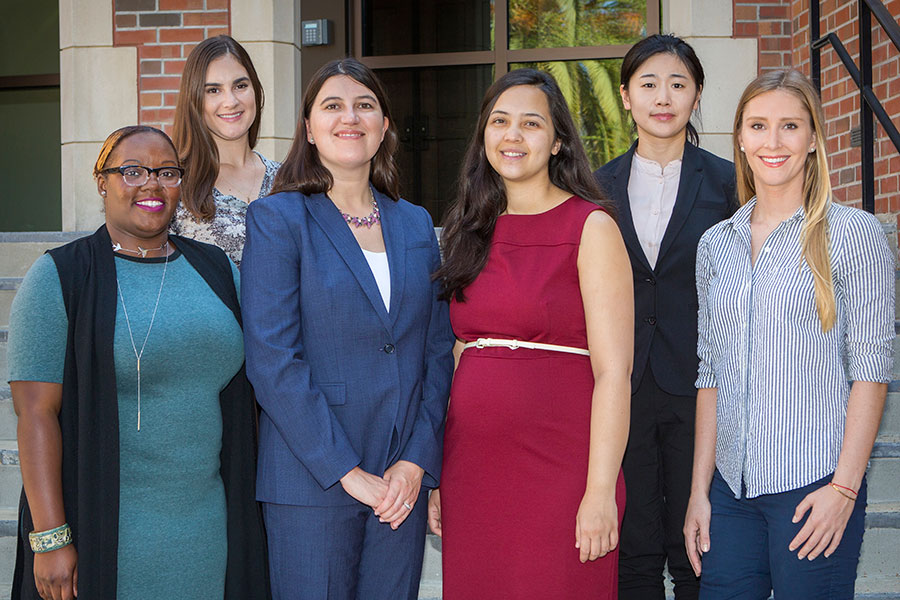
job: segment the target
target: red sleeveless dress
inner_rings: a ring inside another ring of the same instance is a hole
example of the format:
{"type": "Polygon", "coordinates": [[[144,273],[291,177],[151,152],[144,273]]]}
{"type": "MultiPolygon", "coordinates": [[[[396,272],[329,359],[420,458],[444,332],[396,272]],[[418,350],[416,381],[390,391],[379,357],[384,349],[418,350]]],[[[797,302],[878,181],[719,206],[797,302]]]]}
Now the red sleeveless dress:
{"type": "MultiPolygon", "coordinates": [[[[589,357],[553,351],[498,348],[464,350],[453,380],[445,438],[441,485],[443,600],[483,598],[541,599],[616,598],[618,550],[594,562],[581,563],[575,544],[575,517],[585,489],[589,447],[591,398],[594,382],[589,357]]],[[[466,302],[451,302],[451,320],[456,337],[469,342],[484,336],[587,348],[586,328],[576,263],[584,221],[597,206],[574,196],[550,210],[536,215],[505,215],[498,218],[485,268],[465,290],[466,302]]],[[[620,472],[616,493],[620,525],[624,506],[624,483],[620,472]]]]}

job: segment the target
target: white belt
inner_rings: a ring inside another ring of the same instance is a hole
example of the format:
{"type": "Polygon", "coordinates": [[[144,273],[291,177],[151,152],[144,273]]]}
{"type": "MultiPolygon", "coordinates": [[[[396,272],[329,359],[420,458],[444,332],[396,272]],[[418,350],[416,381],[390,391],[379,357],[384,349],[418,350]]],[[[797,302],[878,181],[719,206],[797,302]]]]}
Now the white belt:
{"type": "Polygon", "coordinates": [[[499,347],[505,347],[514,350],[521,348],[539,350],[544,350],[590,356],[589,350],[585,349],[567,346],[507,339],[479,338],[475,341],[466,343],[463,348],[466,349],[472,348],[499,347]]]}

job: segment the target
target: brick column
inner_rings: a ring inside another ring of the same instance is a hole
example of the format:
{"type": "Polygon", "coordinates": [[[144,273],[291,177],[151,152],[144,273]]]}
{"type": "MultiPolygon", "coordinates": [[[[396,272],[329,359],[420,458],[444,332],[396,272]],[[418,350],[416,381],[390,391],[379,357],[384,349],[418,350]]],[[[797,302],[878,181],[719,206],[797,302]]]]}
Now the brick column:
{"type": "Polygon", "coordinates": [[[139,123],[159,127],[170,133],[181,75],[186,57],[197,43],[209,37],[230,33],[230,0],[114,0],[114,46],[137,46],[139,123]]]}
{"type": "Polygon", "coordinates": [[[792,63],[792,43],[791,0],[734,0],[734,38],[758,38],[758,64],[759,74],[765,71],[790,67],[792,63]]]}

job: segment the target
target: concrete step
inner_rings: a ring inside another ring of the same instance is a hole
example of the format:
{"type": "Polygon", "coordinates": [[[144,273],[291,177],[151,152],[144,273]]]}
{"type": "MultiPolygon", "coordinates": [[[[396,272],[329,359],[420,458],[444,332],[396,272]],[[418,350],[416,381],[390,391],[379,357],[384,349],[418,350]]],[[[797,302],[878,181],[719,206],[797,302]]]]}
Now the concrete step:
{"type": "Polygon", "coordinates": [[[13,509],[18,506],[22,485],[17,442],[13,441],[0,442],[0,510],[13,509]]]}
{"type": "Polygon", "coordinates": [[[14,297],[21,283],[22,278],[16,277],[0,277],[0,327],[8,327],[9,322],[10,308],[14,297]]]}
{"type": "Polygon", "coordinates": [[[0,232],[0,277],[23,277],[34,261],[48,249],[64,244],[89,234],[89,232],[0,232]]]}
{"type": "Polygon", "coordinates": [[[8,389],[7,351],[8,329],[4,327],[0,329],[0,386],[4,386],[8,389]]]}
{"type": "Polygon", "coordinates": [[[14,411],[8,385],[0,386],[0,444],[6,441],[12,441],[16,439],[17,418],[14,411]]]}
{"type": "Polygon", "coordinates": [[[419,600],[440,600],[442,596],[441,540],[441,539],[432,533],[428,533],[426,537],[423,565],[418,597],[419,600]]]}
{"type": "Polygon", "coordinates": [[[900,382],[892,382],[889,386],[889,390],[886,400],[883,414],[879,430],[879,435],[900,435],[900,391],[890,391],[896,384],[900,384],[900,382]]]}
{"type": "Polygon", "coordinates": [[[17,509],[0,509],[0,600],[9,600],[11,587],[15,563],[17,520],[17,509]]]}
{"type": "Polygon", "coordinates": [[[900,562],[897,558],[897,550],[900,546],[900,501],[880,503],[870,503],[867,508],[866,521],[866,529],[861,553],[856,586],[856,597],[876,599],[900,598],[900,562]]]}
{"type": "Polygon", "coordinates": [[[871,458],[867,477],[868,483],[868,502],[875,503],[894,502],[898,500],[898,482],[900,482],[900,457],[892,456],[884,456],[871,458]]]}

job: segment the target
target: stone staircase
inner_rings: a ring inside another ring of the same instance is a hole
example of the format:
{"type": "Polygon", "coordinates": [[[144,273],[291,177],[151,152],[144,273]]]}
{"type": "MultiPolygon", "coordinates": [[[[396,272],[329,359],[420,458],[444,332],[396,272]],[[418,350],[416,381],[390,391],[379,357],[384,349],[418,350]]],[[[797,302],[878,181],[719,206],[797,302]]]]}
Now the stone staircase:
{"type": "MultiPolygon", "coordinates": [[[[894,382],[890,386],[884,414],[869,469],[869,502],[866,521],[867,526],[858,573],[856,598],[870,600],[900,600],[900,337],[895,342],[895,356],[894,382]]],[[[28,268],[45,250],[80,237],[84,233],[45,233],[0,233],[0,600],[8,600],[15,557],[16,512],[21,484],[16,437],[16,424],[7,377],[7,340],[10,304],[28,268]]],[[[440,600],[441,593],[440,539],[430,534],[426,540],[425,559],[419,595],[420,600],[440,600]]],[[[898,302],[897,317],[900,334],[900,302],[898,302]]]]}

